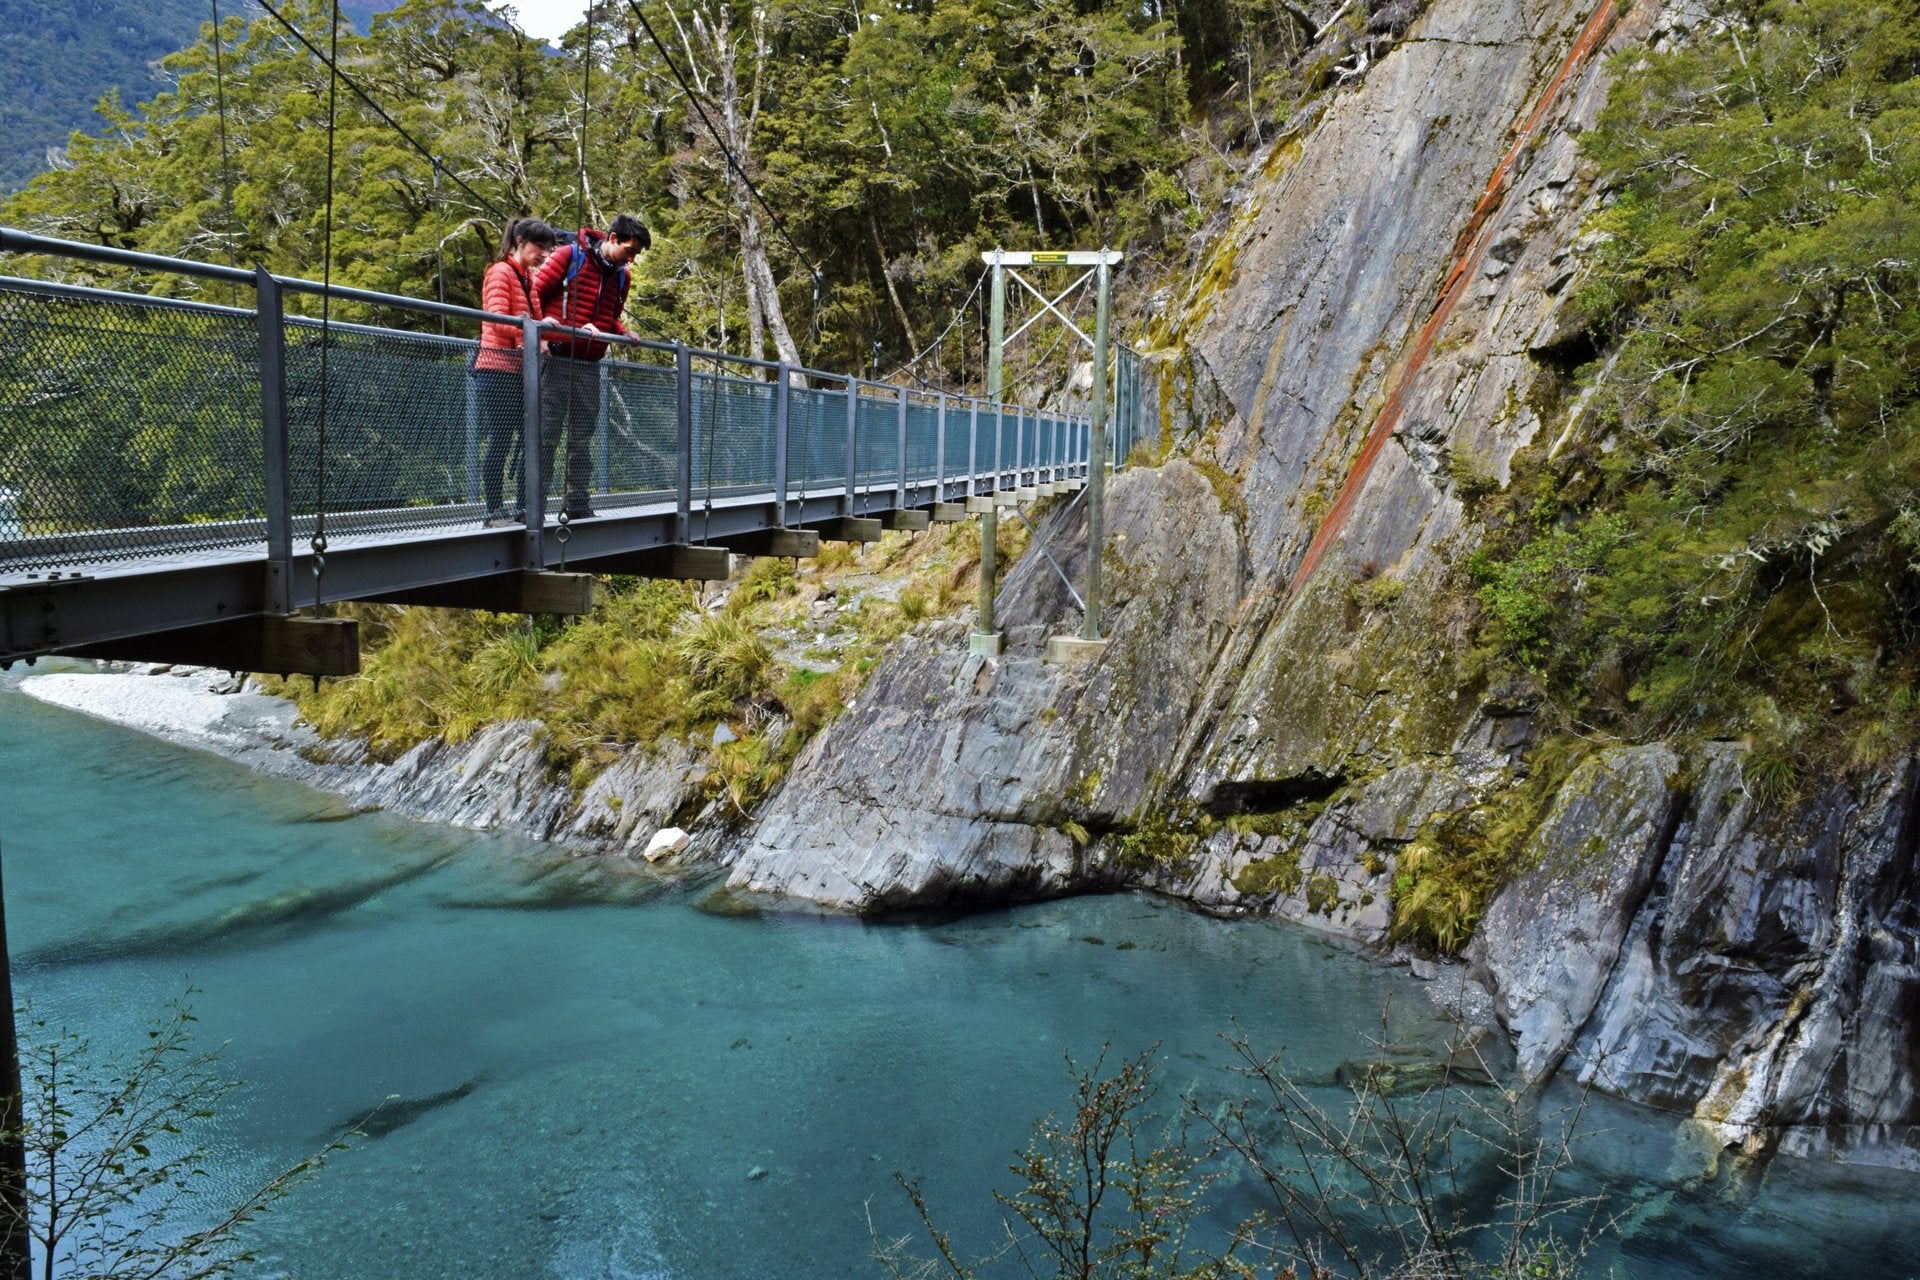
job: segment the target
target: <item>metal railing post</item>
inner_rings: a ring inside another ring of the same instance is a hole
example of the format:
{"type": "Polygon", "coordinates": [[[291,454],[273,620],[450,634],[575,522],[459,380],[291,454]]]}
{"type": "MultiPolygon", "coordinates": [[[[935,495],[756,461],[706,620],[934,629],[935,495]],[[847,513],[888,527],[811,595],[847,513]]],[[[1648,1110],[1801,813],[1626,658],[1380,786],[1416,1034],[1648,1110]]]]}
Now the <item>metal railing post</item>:
{"type": "Polygon", "coordinates": [[[786,365],[780,364],[775,389],[774,422],[774,478],[776,527],[787,528],[787,494],[789,481],[790,401],[788,370],[786,365]]]}
{"type": "Polygon", "coordinates": [[[978,456],[979,400],[970,397],[969,404],[968,474],[967,496],[974,496],[978,491],[978,456]]]}
{"type": "Polygon", "coordinates": [[[544,569],[545,471],[546,461],[543,444],[540,342],[540,325],[530,316],[522,319],[523,432],[522,437],[522,505],[525,529],[525,568],[544,569]]]}
{"type": "Polygon", "coordinates": [[[935,501],[944,503],[948,496],[945,489],[946,433],[947,410],[949,397],[944,393],[940,393],[937,401],[936,422],[935,501]]]}
{"type": "Polygon", "coordinates": [[[1026,423],[1024,406],[1017,406],[1015,418],[1013,487],[1017,489],[1023,487],[1025,478],[1026,451],[1026,423]]]}
{"type": "Polygon", "coordinates": [[[693,462],[693,420],[691,351],[684,342],[676,342],[675,347],[676,404],[676,542],[686,544],[690,542],[690,526],[693,462]]]}
{"type": "Polygon", "coordinates": [[[994,455],[994,476],[993,491],[997,492],[1002,487],[1005,477],[1004,453],[1003,446],[1005,419],[1004,404],[998,402],[994,403],[995,428],[994,455]]]}
{"type": "Polygon", "coordinates": [[[897,392],[897,427],[899,474],[895,506],[898,510],[908,506],[909,459],[908,452],[908,391],[902,385],[897,392]]]}
{"type": "Polygon", "coordinates": [[[284,615],[292,613],[292,517],[289,434],[286,407],[284,302],[280,284],[263,267],[256,270],[256,321],[258,334],[267,555],[265,593],[267,609],[273,614],[284,615]]]}
{"type": "Polygon", "coordinates": [[[465,498],[468,503],[477,503],[482,500],[477,403],[477,391],[475,377],[470,370],[465,380],[464,411],[466,474],[465,498]]]}
{"type": "Polygon", "coordinates": [[[598,452],[596,470],[596,491],[603,494],[610,492],[610,437],[609,404],[610,378],[608,363],[604,359],[596,364],[598,379],[598,406],[596,418],[596,446],[598,452]]]}
{"type": "Polygon", "coordinates": [[[855,507],[857,476],[859,378],[849,375],[847,381],[848,408],[847,425],[845,515],[851,517],[857,514],[855,507]]]}

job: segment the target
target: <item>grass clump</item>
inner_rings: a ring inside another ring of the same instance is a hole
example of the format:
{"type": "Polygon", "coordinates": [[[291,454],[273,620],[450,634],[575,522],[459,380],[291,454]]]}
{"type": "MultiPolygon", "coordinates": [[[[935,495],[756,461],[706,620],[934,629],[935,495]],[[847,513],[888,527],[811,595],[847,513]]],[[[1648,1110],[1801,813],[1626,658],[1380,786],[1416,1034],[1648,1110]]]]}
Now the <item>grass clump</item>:
{"type": "MultiPolygon", "coordinates": [[[[389,759],[430,738],[460,742],[491,723],[524,718],[541,722],[547,771],[580,789],[625,749],[673,740],[710,742],[716,725],[727,724],[734,739],[710,746],[708,790],[743,811],[780,780],[807,741],[844,709],[885,648],[914,627],[972,602],[979,551],[978,530],[969,522],[912,538],[897,534],[863,549],[828,543],[816,561],[756,558],[717,605],[695,584],[626,577],[605,579],[591,614],[571,620],[393,606],[347,606],[342,611],[361,622],[364,655],[361,675],[314,688],[308,681],[268,681],[268,686],[295,699],[305,718],[326,736],[362,738],[376,758],[389,759]],[[819,616],[809,610],[816,599],[850,597],[853,607],[819,616]],[[799,637],[821,634],[829,640],[801,655],[781,649],[799,637]]],[[[1010,558],[1026,545],[1024,530],[1002,531],[1001,551],[1010,558]]]]}
{"type": "Polygon", "coordinates": [[[1271,894],[1287,896],[1297,893],[1304,879],[1297,849],[1288,851],[1251,862],[1231,879],[1231,884],[1244,897],[1263,897],[1271,894]]]}

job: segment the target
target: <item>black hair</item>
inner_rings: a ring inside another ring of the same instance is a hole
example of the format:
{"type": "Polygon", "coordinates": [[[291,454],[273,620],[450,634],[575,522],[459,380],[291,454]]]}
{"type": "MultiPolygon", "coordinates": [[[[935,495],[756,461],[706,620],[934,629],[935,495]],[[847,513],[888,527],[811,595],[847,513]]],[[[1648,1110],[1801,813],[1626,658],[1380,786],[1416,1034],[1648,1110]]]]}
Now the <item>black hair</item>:
{"type": "Polygon", "coordinates": [[[507,257],[522,244],[530,241],[546,248],[553,248],[560,240],[559,233],[550,225],[541,219],[529,217],[509,219],[504,231],[501,258],[507,257]]]}
{"type": "Polygon", "coordinates": [[[651,235],[646,226],[637,218],[630,215],[623,214],[615,217],[607,232],[609,239],[621,241],[637,241],[639,248],[645,250],[651,248],[651,235]]]}

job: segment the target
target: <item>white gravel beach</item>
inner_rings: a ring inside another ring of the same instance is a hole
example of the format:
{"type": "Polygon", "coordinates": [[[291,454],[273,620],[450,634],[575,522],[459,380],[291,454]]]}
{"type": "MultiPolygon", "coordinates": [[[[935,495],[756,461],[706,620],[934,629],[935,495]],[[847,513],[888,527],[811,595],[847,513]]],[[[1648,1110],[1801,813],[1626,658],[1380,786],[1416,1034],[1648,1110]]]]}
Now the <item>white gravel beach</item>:
{"type": "Polygon", "coordinates": [[[215,752],[263,772],[311,777],[315,765],[300,754],[302,748],[318,748],[321,739],[309,728],[297,723],[295,706],[284,699],[250,690],[222,692],[234,686],[231,674],[199,667],[138,667],[130,671],[67,669],[38,673],[16,669],[0,683],[37,700],[139,730],[170,742],[215,752]]]}

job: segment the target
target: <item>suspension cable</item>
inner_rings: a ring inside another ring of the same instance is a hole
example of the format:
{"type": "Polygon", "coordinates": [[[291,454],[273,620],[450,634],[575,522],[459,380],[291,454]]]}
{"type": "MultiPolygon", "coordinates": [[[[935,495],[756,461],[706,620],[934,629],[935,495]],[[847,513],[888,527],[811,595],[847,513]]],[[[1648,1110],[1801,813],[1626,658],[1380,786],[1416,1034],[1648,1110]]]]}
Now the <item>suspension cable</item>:
{"type": "Polygon", "coordinates": [[[721,150],[729,166],[740,178],[755,201],[766,214],[818,285],[823,274],[790,233],[785,224],[767,203],[700,104],[698,96],[635,0],[626,0],[631,11],[686,95],[689,103],[721,150]]]}
{"type": "MultiPolygon", "coordinates": [[[[879,380],[885,381],[909,370],[920,361],[939,348],[941,344],[966,315],[967,306],[979,292],[987,277],[987,272],[983,269],[974,286],[965,299],[957,306],[951,319],[945,328],[919,352],[887,374],[881,376],[879,380]]],[[[921,382],[922,386],[931,388],[932,384],[915,375],[921,382]]]]}
{"type": "Polygon", "coordinates": [[[315,609],[322,605],[322,583],[327,545],[325,534],[328,412],[330,400],[329,371],[331,292],[331,243],[334,218],[334,185],[336,126],[337,45],[340,22],[339,0],[331,0],[332,29],[330,35],[329,79],[327,113],[327,164],[323,242],[323,275],[320,376],[320,395],[317,438],[316,525],[310,543],[313,559],[315,609]]]}
{"type": "MultiPolygon", "coordinates": [[[[364,90],[349,76],[338,68],[336,58],[322,52],[267,0],[257,0],[261,7],[282,25],[317,58],[327,65],[331,74],[339,79],[384,122],[393,129],[418,153],[483,208],[505,221],[511,217],[498,205],[482,196],[463,180],[442,165],[440,159],[397,122],[364,90]]],[[[337,54],[337,36],[333,48],[337,54]]]]}
{"type": "Polygon", "coordinates": [[[594,25],[596,6],[595,0],[587,0],[585,41],[583,53],[583,83],[579,124],[576,131],[577,181],[576,209],[579,227],[590,226],[586,208],[585,132],[591,109],[591,74],[594,58],[594,25]]]}
{"type": "MultiPolygon", "coordinates": [[[[227,111],[224,89],[223,45],[218,0],[211,0],[213,24],[213,48],[215,61],[218,117],[223,184],[224,235],[229,267],[238,267],[233,234],[233,186],[227,126],[227,111]]],[[[232,285],[233,303],[238,306],[238,281],[232,285]]]]}

